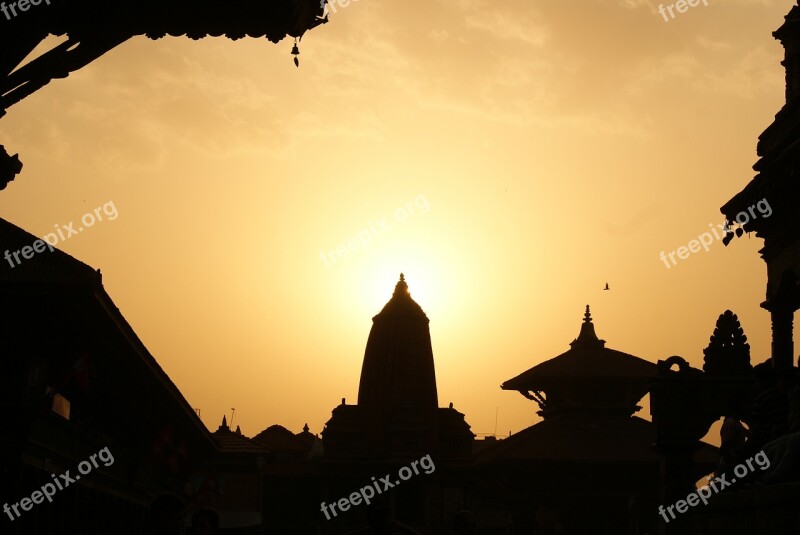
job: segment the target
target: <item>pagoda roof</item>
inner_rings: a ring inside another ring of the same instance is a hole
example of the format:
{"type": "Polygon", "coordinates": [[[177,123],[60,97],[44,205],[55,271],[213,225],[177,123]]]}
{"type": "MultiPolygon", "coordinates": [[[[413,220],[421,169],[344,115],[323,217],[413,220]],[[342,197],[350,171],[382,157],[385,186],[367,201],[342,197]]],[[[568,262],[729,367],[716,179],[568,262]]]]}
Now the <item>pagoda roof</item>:
{"type": "Polygon", "coordinates": [[[570,345],[570,350],[540,364],[501,384],[501,389],[524,391],[545,389],[548,385],[567,379],[648,379],[656,374],[656,364],[626,353],[605,347],[605,341],[598,338],[595,332],[588,304],[579,336],[570,345]]]}
{"type": "MultiPolygon", "coordinates": [[[[789,80],[796,77],[797,68],[793,61],[784,62],[787,78],[786,101],[776,115],[774,120],[759,136],[756,151],[759,158],[753,167],[758,173],[746,186],[723,205],[720,210],[729,220],[734,220],[734,216],[759,200],[769,198],[774,208],[785,199],[794,197],[793,191],[796,186],[795,171],[800,164],[800,123],[798,112],[800,105],[798,83],[788,84],[789,80]]],[[[772,35],[781,42],[788,54],[792,54],[800,37],[800,3],[792,6],[783,23],[772,35]]],[[[765,231],[778,225],[775,218],[759,217],[748,221],[742,228],[747,232],[755,232],[758,237],[765,237],[765,231]]]]}

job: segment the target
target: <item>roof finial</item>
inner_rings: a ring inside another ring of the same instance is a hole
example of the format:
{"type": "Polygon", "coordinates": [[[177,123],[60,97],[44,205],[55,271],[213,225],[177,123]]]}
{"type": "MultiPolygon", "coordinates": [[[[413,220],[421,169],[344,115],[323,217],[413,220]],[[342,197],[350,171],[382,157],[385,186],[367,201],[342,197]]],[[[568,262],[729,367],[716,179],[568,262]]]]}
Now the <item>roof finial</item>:
{"type": "Polygon", "coordinates": [[[405,296],[410,296],[407,283],[405,282],[404,273],[400,273],[400,278],[397,284],[394,292],[394,296],[402,295],[405,296]]]}
{"type": "Polygon", "coordinates": [[[308,433],[310,428],[309,427],[307,423],[304,425],[303,432],[304,432],[308,433]]]}
{"type": "Polygon", "coordinates": [[[219,431],[225,431],[229,430],[229,428],[227,424],[227,420],[225,416],[223,415],[222,423],[221,424],[218,430],[219,431]]]}
{"type": "Polygon", "coordinates": [[[574,341],[570,343],[570,347],[597,347],[601,348],[604,347],[605,341],[598,338],[592,321],[589,305],[587,303],[583,322],[578,336],[574,341]]]}

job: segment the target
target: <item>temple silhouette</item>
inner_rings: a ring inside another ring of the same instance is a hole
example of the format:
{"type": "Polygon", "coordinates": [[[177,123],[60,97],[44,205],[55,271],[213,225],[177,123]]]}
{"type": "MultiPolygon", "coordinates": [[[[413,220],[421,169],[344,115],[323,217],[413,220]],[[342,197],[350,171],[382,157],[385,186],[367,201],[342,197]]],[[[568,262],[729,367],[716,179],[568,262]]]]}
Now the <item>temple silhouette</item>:
{"type": "MultiPolygon", "coordinates": [[[[702,370],[677,354],[648,360],[610,348],[598,337],[588,304],[577,336],[564,353],[548,359],[532,358],[532,367],[501,384],[502,389],[517,392],[536,404],[542,421],[507,437],[476,438],[462,412],[440,405],[428,318],[401,274],[391,298],[375,317],[367,338],[357,401],[332,407],[325,429],[292,431],[274,422],[251,438],[222,420],[216,431],[209,431],[104,290],[101,272],[57,249],[0,271],[0,333],[4,342],[0,394],[4,417],[0,441],[0,532],[19,535],[88,534],[210,533],[241,534],[349,534],[353,533],[642,535],[791,534],[800,532],[800,405],[792,321],[800,302],[800,41],[800,5],[793,6],[774,36],[785,48],[786,102],[759,139],[755,178],[720,208],[728,222],[764,198],[775,213],[727,231],[726,245],[748,231],[765,241],[760,253],[767,266],[765,300],[759,304],[772,320],[772,352],[758,363],[753,360],[744,330],[733,310],[722,310],[702,354],[702,370]],[[681,507],[710,473],[730,481],[701,504],[681,507]],[[720,449],[703,442],[711,425],[723,418],[720,449]],[[770,465],[742,474],[740,468],[760,454],[770,465]],[[652,422],[637,416],[642,398],[649,394],[652,422]],[[113,462],[97,465],[97,451],[113,452],[113,462]],[[59,487],[50,501],[35,491],[59,487]]],[[[50,57],[6,76],[3,110],[50,80],[86,64],[126,38],[143,32],[156,39],[169,31],[196,37],[223,33],[232,38],[251,33],[274,39],[300,35],[320,23],[321,4],[303,1],[295,11],[286,1],[250,8],[249,15],[270,14],[270,25],[227,14],[212,29],[167,18],[156,25],[146,17],[157,6],[148,1],[140,17],[114,20],[120,35],[89,35],[87,48],[54,51],[70,60],[65,72],[50,57]]],[[[21,250],[38,238],[0,218],[0,250],[21,250]]],[[[0,151],[0,190],[22,170],[20,161],[0,151]]],[[[16,54],[26,54],[39,40],[17,43],[16,54]]],[[[43,32],[52,22],[30,19],[43,32]]],[[[86,9],[88,1],[58,9],[86,9]]]]}
{"type": "MultiPolygon", "coordinates": [[[[648,391],[648,383],[656,374],[655,363],[604,346],[606,342],[597,337],[588,304],[580,330],[566,352],[539,364],[502,384],[501,388],[518,392],[538,405],[543,421],[513,435],[477,455],[476,462],[485,474],[503,481],[502,485],[494,484],[487,496],[501,496],[504,503],[513,504],[514,526],[524,532],[543,531],[557,533],[560,526],[569,533],[629,533],[629,524],[635,523],[640,533],[653,532],[657,523],[657,510],[661,497],[660,457],[652,447],[656,437],[654,424],[633,415],[642,408],[637,404],[648,391]]],[[[717,448],[699,441],[695,444],[698,454],[693,476],[698,479],[714,469],[717,461],[717,448]]]]}
{"type": "Polygon", "coordinates": [[[463,415],[452,407],[438,408],[438,397],[428,318],[412,297],[402,274],[392,297],[379,314],[375,316],[367,344],[362,368],[357,405],[342,404],[334,409],[323,433],[326,458],[340,460],[351,458],[366,458],[404,461],[427,454],[434,454],[443,459],[462,459],[470,456],[474,436],[463,415]]]}

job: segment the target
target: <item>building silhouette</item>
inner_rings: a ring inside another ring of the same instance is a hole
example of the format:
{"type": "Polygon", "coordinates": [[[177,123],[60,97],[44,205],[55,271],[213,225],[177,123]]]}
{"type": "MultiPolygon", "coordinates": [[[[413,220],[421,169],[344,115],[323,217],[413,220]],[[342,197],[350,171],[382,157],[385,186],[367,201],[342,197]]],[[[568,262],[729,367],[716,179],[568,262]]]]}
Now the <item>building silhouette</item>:
{"type": "MultiPolygon", "coordinates": [[[[68,471],[74,479],[82,462],[106,447],[114,461],[108,466],[101,464],[57,492],[51,501],[40,503],[12,520],[6,514],[0,520],[2,532],[21,535],[96,533],[140,534],[149,532],[149,506],[156,496],[176,496],[188,506],[195,491],[186,491],[194,472],[213,465],[219,454],[217,443],[174,384],[143,345],[103,287],[100,273],[57,249],[40,253],[12,268],[6,265],[0,271],[0,336],[3,341],[3,371],[0,375],[0,405],[4,410],[5,421],[0,432],[0,504],[14,505],[68,471]]],[[[0,248],[20,251],[38,238],[0,218],[0,248]]]]}
{"type": "MultiPolygon", "coordinates": [[[[412,298],[402,273],[391,298],[374,319],[366,346],[356,406],[343,403],[335,408],[322,434],[324,454],[321,463],[323,495],[328,501],[335,501],[370,483],[371,478],[392,474],[392,481],[397,479],[398,470],[427,455],[432,459],[436,469],[430,474],[419,474],[379,497],[379,503],[399,524],[432,532],[442,532],[455,513],[463,508],[474,436],[462,413],[451,407],[439,408],[434,363],[428,319],[421,307],[412,298]]],[[[368,508],[363,507],[351,517],[356,520],[338,519],[346,531],[368,524],[368,508]]]]}
{"type": "MultiPolygon", "coordinates": [[[[566,352],[535,366],[502,384],[501,388],[518,392],[538,405],[543,421],[512,435],[475,456],[482,478],[495,483],[487,488],[486,498],[499,507],[509,507],[516,528],[526,531],[598,534],[628,534],[633,524],[643,533],[657,525],[657,507],[660,503],[661,459],[652,446],[656,437],[654,424],[634,415],[641,407],[637,404],[648,391],[650,379],[656,374],[656,364],[609,347],[597,337],[588,304],[579,333],[566,352]]],[[[703,461],[695,466],[695,480],[714,469],[717,459],[716,447],[699,442],[696,446],[703,461]]]]}
{"type": "MultiPolygon", "coordinates": [[[[537,403],[543,421],[506,438],[477,441],[463,415],[452,406],[440,408],[428,318],[411,296],[402,274],[390,300],[374,318],[365,349],[357,403],[336,406],[320,437],[307,427],[296,433],[275,423],[251,438],[229,427],[226,419],[211,433],[137,336],[104,289],[100,272],[56,249],[0,271],[0,334],[4,342],[0,402],[5,411],[0,440],[0,502],[16,507],[0,515],[1,532],[19,535],[167,533],[168,524],[185,525],[193,510],[215,509],[226,534],[455,533],[474,521],[480,533],[661,534],[787,534],[800,532],[800,401],[793,335],[794,312],[800,307],[800,213],[797,209],[800,168],[800,7],[795,4],[774,36],[785,48],[786,102],[759,139],[755,178],[721,208],[729,223],[767,199],[774,213],[750,219],[725,239],[751,231],[765,241],[761,254],[768,268],[764,307],[773,320],[770,357],[753,365],[745,334],[734,312],[723,311],[705,349],[702,371],[677,354],[654,363],[609,348],[597,337],[588,307],[579,334],[567,352],[535,366],[501,385],[537,403]],[[748,424],[750,434],[742,451],[729,452],[734,462],[760,451],[770,455],[773,465],[666,524],[658,517],[658,507],[673,504],[695,491],[697,479],[717,466],[718,454],[701,440],[721,416],[748,424]],[[372,501],[328,515],[325,505],[337,503],[385,475],[389,484],[372,501]],[[33,491],[80,470],[52,499],[29,508],[20,503],[33,491]],[[105,448],[114,460],[86,470],[78,469],[105,448]],[[650,393],[652,423],[634,415],[642,398],[650,393]],[[426,457],[435,470],[395,476],[426,457]]],[[[302,13],[283,13],[279,27],[256,30],[277,37],[298,34],[317,25],[318,4],[304,0],[302,13]]],[[[0,218],[0,250],[23,250],[38,238],[0,218]]],[[[15,81],[8,68],[4,109],[24,97],[30,89],[15,81]]],[[[0,189],[20,171],[19,161],[2,150],[0,189]]],[[[22,71],[39,86],[54,77],[52,71],[22,71]]],[[[114,40],[96,46],[86,62],[119,44],[114,40]]],[[[180,33],[206,35],[207,28],[190,28],[180,33]]],[[[237,23],[231,36],[243,33],[237,23]]]]}
{"type": "Polygon", "coordinates": [[[473,437],[463,415],[451,407],[438,408],[438,397],[428,318],[418,304],[412,299],[402,273],[391,299],[374,318],[365,353],[356,405],[343,404],[335,408],[323,432],[323,442],[326,458],[354,457],[404,461],[427,454],[433,454],[445,459],[470,457],[473,437]]]}
{"type": "Polygon", "coordinates": [[[659,532],[672,535],[745,533],[752,535],[800,532],[800,518],[797,497],[800,492],[800,435],[798,375],[794,361],[793,322],[795,312],[800,306],[800,217],[797,175],[800,169],[800,57],[800,5],[795,4],[789,11],[782,26],[772,34],[785,49],[786,101],[773,122],[759,137],[757,148],[756,176],[720,209],[730,227],[736,222],[740,228],[728,230],[724,244],[752,231],[765,241],[760,253],[767,266],[766,299],[759,305],[770,313],[772,325],[772,343],[769,357],[751,366],[749,345],[736,315],[730,310],[721,314],[704,355],[703,370],[694,369],[679,355],[658,362],[658,373],[651,383],[651,410],[657,429],[656,445],[663,458],[663,505],[674,504],[694,491],[693,473],[695,465],[693,445],[720,417],[747,424],[749,435],[743,448],[730,451],[728,465],[740,468],[760,454],[768,456],[769,467],[738,472],[738,485],[713,495],[706,506],[694,509],[660,526],[659,532]],[[762,204],[771,210],[760,210],[762,204]]]}

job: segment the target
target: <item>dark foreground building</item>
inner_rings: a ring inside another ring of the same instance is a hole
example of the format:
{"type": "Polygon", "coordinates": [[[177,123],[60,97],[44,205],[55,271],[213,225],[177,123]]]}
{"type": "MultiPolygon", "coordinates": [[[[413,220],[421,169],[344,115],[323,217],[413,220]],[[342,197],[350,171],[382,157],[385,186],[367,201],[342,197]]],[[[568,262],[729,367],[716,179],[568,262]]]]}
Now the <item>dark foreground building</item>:
{"type": "Polygon", "coordinates": [[[692,477],[694,441],[705,434],[711,423],[724,416],[731,421],[741,420],[749,426],[749,435],[743,447],[732,440],[729,448],[723,443],[729,467],[728,480],[737,480],[712,496],[708,505],[697,506],[661,523],[659,532],[678,535],[697,534],[785,535],[800,533],[800,396],[793,338],[793,316],[800,306],[800,87],[800,4],[792,7],[783,25],[772,34],[785,48],[786,101],[773,122],[758,138],[756,176],[720,209],[730,223],[739,227],[725,236],[726,245],[747,231],[765,240],[760,253],[767,266],[766,296],[760,306],[770,312],[772,323],[772,351],[766,360],[751,366],[749,346],[735,314],[728,311],[721,315],[708,347],[704,351],[704,370],[693,369],[678,355],[659,362],[658,374],[651,384],[651,408],[658,435],[656,445],[663,456],[665,481],[662,502],[665,506],[684,503],[694,491],[692,477]],[[753,217],[757,208],[761,217],[753,217]]]}
{"type": "MultiPolygon", "coordinates": [[[[0,532],[20,535],[57,534],[143,534],[149,529],[149,506],[158,495],[179,496],[188,506],[196,489],[192,489],[193,474],[212,464],[219,449],[193,410],[134,333],[103,288],[100,273],[60,251],[42,252],[12,268],[7,265],[0,269],[0,338],[3,342],[0,402],[5,421],[0,431],[0,504],[7,504],[12,512],[0,518],[0,532]],[[34,493],[53,490],[48,484],[61,484],[48,500],[34,493]]],[[[0,218],[0,249],[19,250],[34,243],[38,238],[0,218]]]]}

